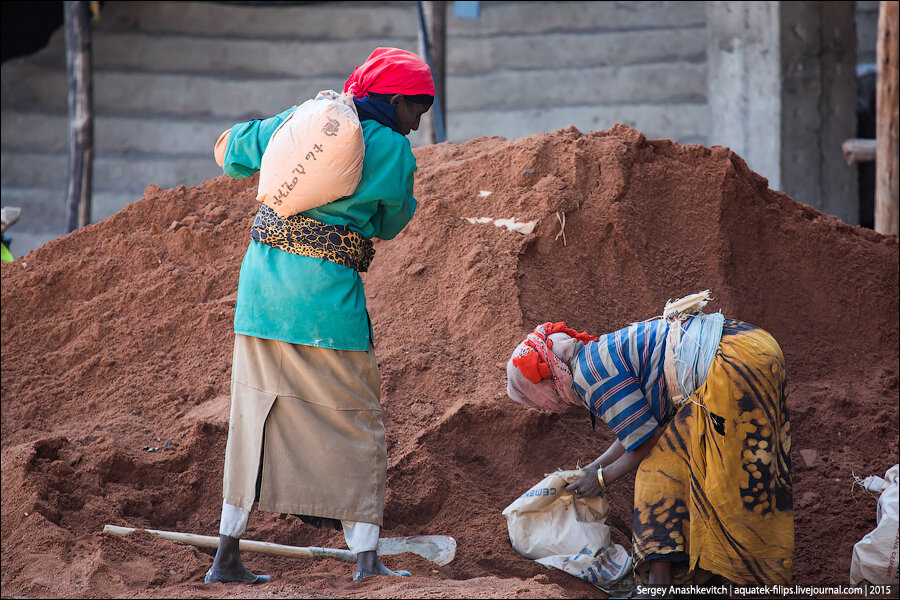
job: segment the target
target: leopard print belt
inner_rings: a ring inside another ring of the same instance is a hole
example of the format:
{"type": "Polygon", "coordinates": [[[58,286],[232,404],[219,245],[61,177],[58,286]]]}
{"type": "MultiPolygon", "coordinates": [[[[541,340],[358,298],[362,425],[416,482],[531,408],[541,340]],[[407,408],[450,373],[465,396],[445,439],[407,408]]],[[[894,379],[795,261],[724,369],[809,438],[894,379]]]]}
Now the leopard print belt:
{"type": "Polygon", "coordinates": [[[366,272],[375,254],[374,246],[372,241],[342,225],[329,225],[297,214],[283,219],[269,206],[262,203],[251,228],[251,239],[293,254],[323,259],[352,268],[360,272],[366,272]]]}

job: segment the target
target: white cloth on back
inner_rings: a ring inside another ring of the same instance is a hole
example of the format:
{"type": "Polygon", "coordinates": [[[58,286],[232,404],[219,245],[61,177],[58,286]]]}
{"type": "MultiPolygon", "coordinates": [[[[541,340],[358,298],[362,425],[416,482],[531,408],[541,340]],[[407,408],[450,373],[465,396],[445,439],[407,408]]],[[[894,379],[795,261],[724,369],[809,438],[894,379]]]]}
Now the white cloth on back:
{"type": "Polygon", "coordinates": [[[680,345],[677,351],[675,364],[678,377],[678,382],[685,397],[692,395],[704,382],[714,359],[722,336],[724,325],[724,317],[721,312],[710,314],[697,314],[692,317],[681,337],[680,345]]]}

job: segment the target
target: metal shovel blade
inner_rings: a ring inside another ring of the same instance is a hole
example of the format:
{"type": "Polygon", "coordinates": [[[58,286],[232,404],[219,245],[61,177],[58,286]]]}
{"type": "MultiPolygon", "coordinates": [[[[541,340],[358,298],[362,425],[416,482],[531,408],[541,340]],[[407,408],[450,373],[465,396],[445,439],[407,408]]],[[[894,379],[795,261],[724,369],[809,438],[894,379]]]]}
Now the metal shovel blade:
{"type": "Polygon", "coordinates": [[[419,536],[388,538],[379,538],[377,549],[377,555],[386,555],[410,552],[418,555],[441,566],[448,564],[454,560],[457,545],[454,537],[439,535],[425,535],[419,536]]]}

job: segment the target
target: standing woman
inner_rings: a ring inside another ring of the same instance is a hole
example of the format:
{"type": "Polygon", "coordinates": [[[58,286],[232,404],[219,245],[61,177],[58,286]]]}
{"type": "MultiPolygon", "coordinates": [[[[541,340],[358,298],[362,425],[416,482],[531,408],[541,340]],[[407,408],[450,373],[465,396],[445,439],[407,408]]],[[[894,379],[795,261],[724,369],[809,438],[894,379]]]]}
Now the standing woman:
{"type": "MultiPolygon", "coordinates": [[[[372,575],[410,575],[404,571],[390,571],[377,559],[376,548],[383,519],[386,473],[386,449],[380,402],[380,378],[360,272],[366,271],[374,253],[371,238],[392,239],[406,226],[414,214],[413,175],[417,167],[407,136],[432,104],[435,89],[429,66],[413,53],[394,48],[377,48],[347,81],[343,90],[353,95],[366,144],[361,178],[354,194],[282,220],[267,205],[260,205],[240,272],[235,317],[235,342],[232,371],[232,401],[225,457],[220,543],[212,566],[204,578],[207,583],[263,583],[271,576],[254,574],[242,565],[238,547],[255,499],[261,511],[300,515],[305,521],[342,527],[349,549],[358,555],[354,581],[372,575]]],[[[257,172],[270,136],[294,109],[290,109],[274,117],[236,125],[217,142],[216,156],[225,173],[237,179],[257,172]]]]}
{"type": "Polygon", "coordinates": [[[584,475],[566,488],[578,497],[600,495],[619,478],[634,470],[633,559],[637,580],[652,585],[702,583],[714,574],[737,584],[791,584],[794,540],[790,461],[790,430],[784,357],[775,339],[762,329],[715,314],[698,313],[683,324],[657,319],[641,322],[597,338],[566,328],[564,323],[542,324],[517,347],[507,366],[509,398],[531,407],[560,412],[579,402],[613,429],[616,439],[607,451],[583,469],[584,475]]]}

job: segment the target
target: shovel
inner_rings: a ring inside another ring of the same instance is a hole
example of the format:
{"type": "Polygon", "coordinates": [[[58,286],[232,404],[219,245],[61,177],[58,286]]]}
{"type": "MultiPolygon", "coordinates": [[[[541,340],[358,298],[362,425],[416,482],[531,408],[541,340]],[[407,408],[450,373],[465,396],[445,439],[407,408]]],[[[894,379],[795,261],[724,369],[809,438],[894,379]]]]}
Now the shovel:
{"type": "MultiPolygon", "coordinates": [[[[377,555],[388,555],[408,552],[416,554],[441,566],[448,564],[455,559],[456,543],[454,537],[438,535],[386,538],[378,539],[377,555]]],[[[356,562],[356,554],[348,550],[317,547],[299,547],[242,539],[239,543],[239,550],[278,556],[311,559],[331,558],[347,562],[356,562]]],[[[106,524],[102,532],[120,536],[124,536],[136,531],[144,531],[180,543],[202,548],[218,549],[219,537],[157,530],[122,527],[106,524]]]]}

